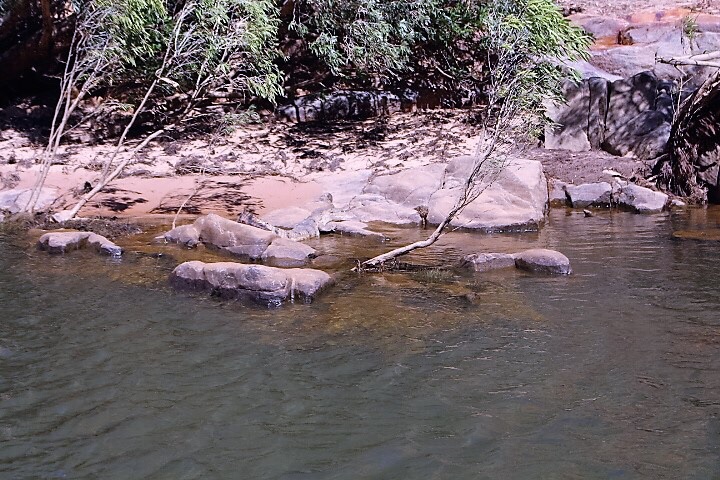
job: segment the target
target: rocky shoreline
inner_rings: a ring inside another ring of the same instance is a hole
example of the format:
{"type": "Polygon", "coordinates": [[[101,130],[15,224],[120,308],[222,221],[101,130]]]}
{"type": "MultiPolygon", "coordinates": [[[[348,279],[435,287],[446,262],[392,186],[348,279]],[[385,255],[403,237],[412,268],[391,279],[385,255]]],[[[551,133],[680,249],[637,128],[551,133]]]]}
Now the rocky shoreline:
{"type": "MultiPolygon", "coordinates": [[[[324,99],[314,98],[276,109],[281,121],[263,125],[245,125],[220,145],[204,139],[157,144],[131,164],[126,174],[81,211],[81,216],[131,219],[141,216],[174,215],[181,225],[157,236],[155,242],[176,244],[185,249],[210,248],[235,261],[183,262],[174,269],[170,281],[177,288],[207,291],[214,295],[274,305],[289,301],[309,301],[333,284],[333,277],[318,269],[329,263],[317,249],[303,242],[331,235],[358,237],[375,249],[383,249],[387,236],[370,226],[376,223],[416,227],[439,224],[454,205],[473,164],[476,130],[462,121],[463,111],[409,112],[400,98],[386,95],[380,100],[394,104],[393,113],[380,134],[375,119],[343,123],[345,117],[377,115],[380,97],[340,92],[324,99]],[[320,129],[312,122],[332,113],[337,128],[320,129]]],[[[579,12],[569,17],[597,38],[588,63],[577,66],[587,77],[579,84],[567,83],[567,103],[548,107],[555,126],[545,132],[544,147],[509,153],[483,193],[454,219],[449,227],[469,235],[492,232],[524,232],[541,230],[550,207],[573,209],[593,215],[592,209],[619,209],[641,214],[655,214],[686,206],[686,202],[658,190],[648,180],[666,152],[676,104],[685,91],[676,87],[677,76],[655,61],[657,55],[676,55],[687,51],[681,24],[692,10],[678,9],[651,16],[633,15],[620,19],[579,12]],[[648,63],[647,51],[654,50],[653,62],[648,63]]],[[[34,161],[42,147],[12,128],[0,134],[0,222],[13,219],[27,203],[38,167],[34,161]]],[[[108,153],[110,146],[66,146],[58,164],[53,165],[37,205],[42,210],[58,214],[97,181],[97,158],[108,153]]],[[[570,262],[562,253],[541,249],[532,249],[513,254],[481,252],[465,256],[460,268],[476,272],[515,267],[529,272],[570,275],[570,262]]],[[[57,224],[70,230],[44,232],[37,241],[40,248],[57,255],[88,247],[107,255],[121,258],[124,249],[98,232],[76,230],[85,220],[57,224]]],[[[720,48],[720,16],[699,15],[694,48],[720,48]]],[[[707,70],[695,69],[693,79],[707,78],[707,70]]],[[[29,225],[35,220],[21,217],[29,225]]]]}

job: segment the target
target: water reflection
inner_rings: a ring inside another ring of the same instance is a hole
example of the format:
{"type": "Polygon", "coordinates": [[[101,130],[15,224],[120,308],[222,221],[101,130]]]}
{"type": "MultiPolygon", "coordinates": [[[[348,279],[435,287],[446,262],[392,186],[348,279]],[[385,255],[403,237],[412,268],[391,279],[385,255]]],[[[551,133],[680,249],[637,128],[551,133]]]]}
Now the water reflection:
{"type": "MultiPolygon", "coordinates": [[[[266,478],[271,479],[412,478],[712,478],[720,476],[720,319],[716,244],[672,239],[673,230],[717,227],[715,213],[681,213],[653,216],[608,213],[589,218],[556,210],[542,232],[508,236],[449,236],[442,244],[411,259],[417,263],[448,262],[474,250],[511,251],[538,246],[560,249],[573,261],[573,277],[541,277],[513,271],[481,275],[454,273],[441,281],[419,274],[352,275],[345,264],[336,265],[339,283],[316,303],[268,310],[168,290],[164,282],[175,263],[189,256],[215,254],[156,249],[140,238],[120,266],[82,250],[63,257],[51,257],[0,239],[0,477],[8,478],[266,478]]],[[[340,257],[366,254],[357,241],[340,237],[317,246],[340,257]]],[[[424,234],[410,230],[388,230],[396,243],[424,234]]]]}

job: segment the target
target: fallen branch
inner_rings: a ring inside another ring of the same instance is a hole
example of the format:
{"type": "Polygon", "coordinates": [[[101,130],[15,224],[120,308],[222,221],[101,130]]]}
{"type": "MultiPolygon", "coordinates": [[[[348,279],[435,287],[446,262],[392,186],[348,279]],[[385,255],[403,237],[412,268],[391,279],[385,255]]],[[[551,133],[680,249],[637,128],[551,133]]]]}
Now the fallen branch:
{"type": "Polygon", "coordinates": [[[657,62],[674,66],[703,66],[715,68],[720,68],[720,50],[707,53],[695,55],[663,58],[665,57],[658,58],[657,62]]]}

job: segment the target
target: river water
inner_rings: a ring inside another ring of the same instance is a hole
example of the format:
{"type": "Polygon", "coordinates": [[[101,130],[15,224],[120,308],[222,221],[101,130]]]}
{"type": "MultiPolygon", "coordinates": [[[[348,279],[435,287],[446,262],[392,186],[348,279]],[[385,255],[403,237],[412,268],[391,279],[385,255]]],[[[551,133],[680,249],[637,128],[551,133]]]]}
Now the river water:
{"type": "MultiPolygon", "coordinates": [[[[130,251],[121,262],[84,252],[52,257],[28,247],[29,240],[0,236],[0,478],[137,479],[677,479],[720,479],[720,243],[672,239],[673,230],[719,227],[718,211],[703,210],[651,216],[603,212],[592,218],[555,209],[542,232],[506,235],[450,234],[443,242],[411,259],[421,263],[450,262],[471,251],[512,251],[539,246],[559,249],[571,259],[575,273],[568,277],[535,276],[513,270],[475,275],[435,271],[373,275],[340,274],[337,285],[312,305],[289,305],[269,310],[170,290],[164,282],[176,261],[130,251]]],[[[357,240],[325,239],[316,245],[330,253],[360,255],[357,240]]],[[[388,230],[398,244],[423,234],[414,230],[388,230]]]]}

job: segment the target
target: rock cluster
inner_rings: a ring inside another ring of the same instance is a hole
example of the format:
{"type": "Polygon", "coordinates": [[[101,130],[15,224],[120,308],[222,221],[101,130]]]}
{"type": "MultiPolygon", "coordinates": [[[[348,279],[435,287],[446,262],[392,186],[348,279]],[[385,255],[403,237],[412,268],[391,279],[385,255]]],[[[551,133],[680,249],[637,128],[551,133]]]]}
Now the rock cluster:
{"type": "Polygon", "coordinates": [[[87,247],[91,247],[100,253],[112,256],[122,256],[122,248],[118,246],[103,236],[91,232],[71,231],[60,231],[58,232],[50,232],[41,236],[38,242],[39,248],[53,254],[61,254],[87,247]]]}
{"type": "Polygon", "coordinates": [[[196,246],[200,243],[225,251],[237,256],[254,260],[261,260],[281,266],[298,266],[306,263],[317,254],[314,249],[301,243],[283,238],[272,232],[233,221],[213,214],[198,218],[193,224],[177,227],[156,238],[156,241],[161,241],[180,244],[191,248],[196,246]]]}
{"type": "Polygon", "coordinates": [[[568,275],[572,273],[572,271],[569,260],[566,256],[559,252],[547,249],[532,249],[514,254],[490,253],[472,254],[464,257],[461,266],[477,272],[484,272],[513,267],[532,272],[551,274],[568,275]]]}
{"type": "Polygon", "coordinates": [[[657,61],[658,58],[667,58],[720,50],[720,17],[715,15],[700,14],[679,8],[669,11],[653,10],[649,12],[643,12],[623,18],[601,17],[583,14],[571,15],[570,20],[583,28],[595,37],[596,45],[591,52],[589,63],[582,62],[578,67],[583,71],[594,71],[593,73],[612,80],[627,77],[642,71],[653,71],[657,76],[671,80],[678,80],[684,76],[696,88],[715,70],[709,67],[697,66],[684,69],[687,74],[672,66],[657,61]],[[693,22],[691,36],[687,31],[687,19],[693,22]]]}
{"type": "Polygon", "coordinates": [[[616,206],[638,213],[648,214],[662,212],[669,205],[669,196],[663,193],[625,181],[614,180],[612,184],[607,182],[588,183],[579,185],[566,184],[562,182],[555,182],[551,191],[550,203],[554,206],[566,206],[583,209],[590,207],[599,207],[604,208],[616,206]]]}
{"type": "Polygon", "coordinates": [[[265,305],[278,305],[285,301],[300,301],[309,303],[324,289],[331,285],[333,281],[330,275],[319,270],[294,268],[284,269],[259,265],[230,262],[206,263],[198,261],[189,261],[181,264],[174,269],[170,277],[171,284],[176,288],[206,291],[223,298],[228,298],[253,301],[265,305]]]}

